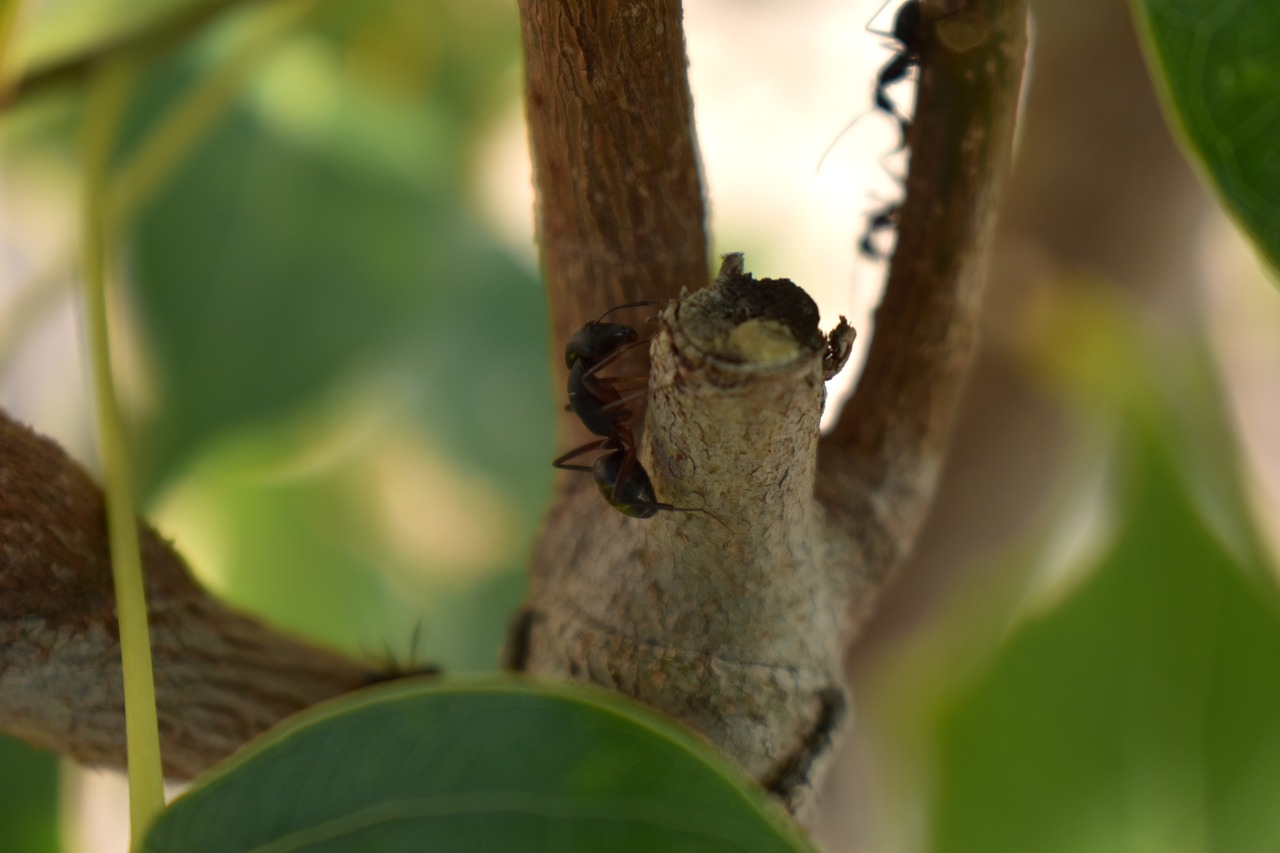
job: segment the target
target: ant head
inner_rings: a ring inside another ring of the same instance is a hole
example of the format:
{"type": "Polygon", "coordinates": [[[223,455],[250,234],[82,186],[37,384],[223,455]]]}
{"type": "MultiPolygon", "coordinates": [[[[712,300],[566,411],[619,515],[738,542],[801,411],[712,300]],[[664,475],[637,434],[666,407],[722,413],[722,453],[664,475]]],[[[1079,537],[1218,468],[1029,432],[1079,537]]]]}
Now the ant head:
{"type": "Polygon", "coordinates": [[[893,30],[893,37],[909,49],[915,46],[919,40],[918,33],[921,23],[921,10],[919,0],[907,0],[898,11],[895,18],[893,30]]]}
{"type": "Polygon", "coordinates": [[[619,324],[591,321],[572,336],[566,344],[565,355],[566,367],[572,369],[578,361],[583,360],[589,363],[596,362],[615,352],[623,346],[636,342],[639,338],[639,334],[634,328],[619,324]]]}
{"type": "Polygon", "coordinates": [[[602,322],[604,318],[615,311],[658,304],[655,300],[646,300],[619,305],[605,311],[596,319],[587,323],[569,339],[566,345],[565,354],[566,367],[572,369],[577,361],[598,362],[615,353],[624,346],[639,341],[639,336],[634,328],[620,324],[602,322]]]}

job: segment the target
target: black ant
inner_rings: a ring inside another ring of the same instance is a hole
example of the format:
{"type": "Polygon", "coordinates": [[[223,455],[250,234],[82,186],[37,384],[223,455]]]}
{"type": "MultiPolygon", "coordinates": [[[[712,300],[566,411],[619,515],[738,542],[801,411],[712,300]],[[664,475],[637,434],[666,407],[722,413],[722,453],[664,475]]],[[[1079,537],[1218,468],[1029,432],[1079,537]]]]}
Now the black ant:
{"type": "Polygon", "coordinates": [[[568,409],[574,412],[588,429],[597,436],[614,437],[628,425],[633,415],[625,406],[630,398],[624,398],[618,388],[619,384],[629,381],[598,376],[599,371],[640,343],[639,333],[632,327],[620,324],[603,322],[603,318],[614,311],[657,304],[653,301],[640,301],[617,306],[605,312],[597,319],[589,322],[571,336],[566,345],[565,360],[568,370],[568,409]]]}
{"type": "Polygon", "coordinates": [[[893,56],[885,63],[877,74],[874,95],[874,106],[898,122],[901,132],[899,144],[895,150],[903,150],[907,144],[906,138],[911,125],[911,119],[900,112],[888,94],[888,87],[905,79],[913,68],[919,68],[922,58],[922,34],[920,0],[906,0],[896,14],[892,32],[879,34],[893,39],[898,45],[893,56]]]}
{"type": "Polygon", "coordinates": [[[620,512],[635,518],[649,518],[661,511],[703,511],[683,508],[658,501],[650,478],[639,461],[637,443],[630,424],[634,414],[626,405],[633,397],[623,395],[618,386],[634,380],[598,376],[600,370],[640,343],[639,333],[633,327],[602,321],[612,311],[657,304],[651,300],[618,305],[586,324],[571,337],[566,345],[565,359],[569,372],[567,384],[569,400],[568,406],[591,432],[604,438],[573,449],[552,462],[559,469],[590,472],[602,494],[620,512]],[[596,449],[607,451],[590,466],[568,464],[571,459],[596,449]]]}
{"type": "Polygon", "coordinates": [[[657,501],[651,479],[639,461],[634,437],[627,426],[616,436],[587,444],[565,454],[552,462],[555,467],[567,470],[590,472],[602,494],[610,504],[624,514],[639,519],[651,518],[660,511],[703,511],[695,509],[688,509],[657,501]],[[595,449],[607,450],[591,466],[567,464],[569,459],[595,449]]]}
{"type": "Polygon", "coordinates": [[[898,202],[891,202],[868,216],[867,226],[859,243],[859,250],[862,255],[873,260],[886,260],[889,254],[876,245],[875,238],[880,232],[893,229],[897,224],[899,213],[902,205],[898,202]]]}
{"type": "MultiPolygon", "coordinates": [[[[874,107],[887,114],[899,124],[900,138],[895,152],[907,148],[907,139],[912,119],[901,112],[889,96],[889,87],[905,79],[913,68],[919,68],[922,60],[922,22],[920,0],[907,0],[896,13],[892,32],[879,34],[893,39],[897,44],[894,54],[881,68],[876,77],[874,92],[874,107]]],[[[879,232],[896,227],[900,204],[895,202],[887,205],[871,214],[859,243],[859,251],[863,256],[873,260],[885,260],[889,254],[877,248],[874,238],[879,232]]]]}

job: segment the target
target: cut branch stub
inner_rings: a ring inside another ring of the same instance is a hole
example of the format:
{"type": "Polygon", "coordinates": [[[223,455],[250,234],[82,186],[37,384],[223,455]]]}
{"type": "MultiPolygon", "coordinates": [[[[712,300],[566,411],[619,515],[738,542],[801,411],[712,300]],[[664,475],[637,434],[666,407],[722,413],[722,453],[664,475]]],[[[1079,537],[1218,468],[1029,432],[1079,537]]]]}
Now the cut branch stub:
{"type": "Polygon", "coordinates": [[[756,281],[742,272],[742,255],[728,255],[714,286],[666,307],[652,346],[649,403],[641,454],[659,499],[691,512],[663,512],[648,520],[627,519],[589,489],[573,490],[553,511],[549,525],[559,535],[543,537],[535,557],[534,580],[526,615],[526,669],[535,674],[591,681],[620,690],[672,715],[702,734],[800,811],[807,807],[813,761],[824,756],[845,717],[845,685],[841,667],[844,606],[839,591],[847,565],[834,572],[814,500],[815,463],[827,341],[818,329],[818,309],[805,293],[790,281],[756,281]]]}
{"type": "Polygon", "coordinates": [[[742,270],[742,254],[728,254],[714,285],[666,308],[651,352],[650,411],[646,426],[647,464],[659,495],[678,506],[704,506],[736,531],[749,535],[754,530],[785,524],[798,537],[806,537],[811,520],[815,457],[823,395],[821,358],[826,342],[818,327],[818,310],[811,298],[789,280],[757,282],[742,270]]]}

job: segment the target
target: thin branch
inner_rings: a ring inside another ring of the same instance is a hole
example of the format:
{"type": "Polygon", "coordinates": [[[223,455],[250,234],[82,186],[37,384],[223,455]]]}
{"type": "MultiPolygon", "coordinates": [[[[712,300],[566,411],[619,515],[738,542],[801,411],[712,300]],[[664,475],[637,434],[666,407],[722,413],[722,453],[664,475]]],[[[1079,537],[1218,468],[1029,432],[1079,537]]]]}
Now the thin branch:
{"type": "MultiPolygon", "coordinates": [[[[0,413],[0,730],[87,764],[121,768],[125,761],[125,726],[120,650],[102,494],[83,471],[56,446],[0,413]]],[[[149,604],[163,764],[167,778],[189,779],[287,715],[380,677],[370,669],[287,637],[220,604],[192,581],[180,557],[149,526],[138,524],[149,604]]]]}
{"type": "Polygon", "coordinates": [[[874,572],[855,579],[856,612],[865,615],[878,588],[911,547],[934,488],[976,342],[977,318],[999,197],[1008,171],[1026,42],[1024,0],[970,0],[957,10],[940,3],[923,2],[920,35],[921,68],[915,114],[908,137],[912,161],[900,218],[898,241],[883,301],[876,314],[872,343],[864,372],[833,433],[821,444],[819,494],[842,530],[854,537],[874,572]]]}
{"type": "MultiPolygon", "coordinates": [[[[526,107],[538,195],[537,216],[542,265],[551,308],[553,357],[560,354],[568,337],[587,320],[620,303],[675,297],[682,288],[697,289],[708,282],[705,216],[693,130],[693,114],[679,0],[603,3],[592,0],[521,0],[520,7],[526,78],[526,107]]],[[[623,370],[644,373],[643,352],[623,370]]]]}

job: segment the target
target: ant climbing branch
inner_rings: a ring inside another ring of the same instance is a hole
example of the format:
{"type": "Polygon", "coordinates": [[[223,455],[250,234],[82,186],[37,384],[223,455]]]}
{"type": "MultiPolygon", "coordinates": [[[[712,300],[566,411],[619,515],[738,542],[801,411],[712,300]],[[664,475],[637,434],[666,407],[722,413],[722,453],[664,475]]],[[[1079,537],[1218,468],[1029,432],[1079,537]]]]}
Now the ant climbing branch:
{"type": "Polygon", "coordinates": [[[615,311],[658,304],[654,301],[639,301],[616,306],[580,328],[566,343],[565,359],[569,372],[567,383],[568,407],[589,431],[604,438],[570,450],[552,462],[555,468],[591,473],[601,493],[614,508],[633,518],[648,519],[661,511],[707,512],[699,508],[684,508],[658,501],[649,475],[639,461],[638,444],[631,425],[635,413],[626,404],[644,395],[643,390],[624,396],[620,387],[644,379],[636,377],[602,377],[600,371],[643,342],[636,329],[623,324],[604,322],[604,318],[615,311]],[[594,450],[606,451],[589,466],[569,464],[570,460],[594,450]]]}
{"type": "MultiPolygon", "coordinates": [[[[876,33],[894,42],[894,53],[877,72],[873,92],[874,109],[881,111],[898,123],[900,134],[899,142],[892,152],[909,151],[909,138],[913,119],[900,109],[890,96],[890,87],[908,78],[912,71],[921,72],[930,55],[931,48],[928,36],[931,27],[939,21],[958,13],[964,5],[926,21],[922,9],[921,0],[906,0],[896,13],[892,31],[876,33]]],[[[893,202],[869,214],[866,227],[858,243],[859,251],[863,256],[873,260],[886,260],[890,253],[880,248],[875,241],[876,234],[896,228],[901,202],[893,202]]],[[[919,77],[917,72],[916,83],[918,89],[919,77]]]]}

